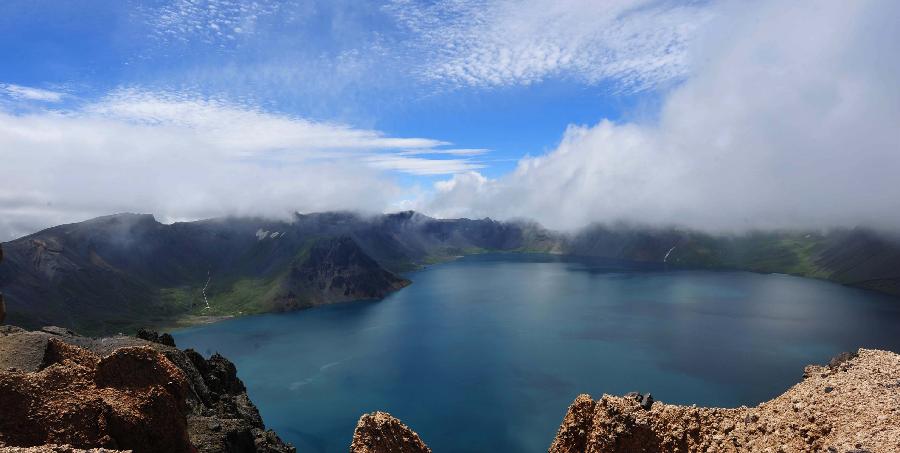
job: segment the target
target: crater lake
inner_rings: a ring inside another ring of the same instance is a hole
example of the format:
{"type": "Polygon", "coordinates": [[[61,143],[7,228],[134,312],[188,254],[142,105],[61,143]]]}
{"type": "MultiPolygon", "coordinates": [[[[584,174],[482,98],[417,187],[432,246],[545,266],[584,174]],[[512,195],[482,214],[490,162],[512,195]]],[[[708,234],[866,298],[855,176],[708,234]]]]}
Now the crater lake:
{"type": "Polygon", "coordinates": [[[523,254],[474,255],[407,275],[414,283],[382,300],[345,303],[288,313],[244,317],[173,332],[178,345],[209,355],[217,351],[233,360],[268,426],[303,452],[346,452],[360,414],[386,410],[414,429],[435,452],[541,452],[547,449],[570,403],[579,393],[620,395],[630,391],[649,392],[661,402],[713,406],[755,405],[780,394],[801,379],[805,364],[826,362],[836,354],[861,347],[900,350],[900,299],[822,281],[782,275],[741,272],[673,270],[630,263],[523,254]]]}

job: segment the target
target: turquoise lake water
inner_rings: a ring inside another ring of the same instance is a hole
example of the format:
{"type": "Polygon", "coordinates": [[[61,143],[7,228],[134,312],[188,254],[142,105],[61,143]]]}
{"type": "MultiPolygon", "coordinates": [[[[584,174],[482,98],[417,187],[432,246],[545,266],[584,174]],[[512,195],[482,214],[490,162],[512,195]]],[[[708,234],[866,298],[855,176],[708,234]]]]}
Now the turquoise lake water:
{"type": "Polygon", "coordinates": [[[380,301],[339,304],[291,313],[246,317],[175,332],[179,348],[191,347],[207,356],[218,351],[236,363],[240,375],[268,425],[302,452],[346,452],[358,417],[367,411],[386,410],[412,427],[435,452],[545,452],[569,404],[580,392],[594,395],[651,391],[656,399],[669,403],[723,406],[753,405],[782,393],[801,378],[804,364],[825,362],[839,352],[865,347],[900,351],[900,299],[810,279],[740,272],[668,271],[606,261],[578,261],[543,255],[476,255],[408,275],[414,284],[380,301]]]}

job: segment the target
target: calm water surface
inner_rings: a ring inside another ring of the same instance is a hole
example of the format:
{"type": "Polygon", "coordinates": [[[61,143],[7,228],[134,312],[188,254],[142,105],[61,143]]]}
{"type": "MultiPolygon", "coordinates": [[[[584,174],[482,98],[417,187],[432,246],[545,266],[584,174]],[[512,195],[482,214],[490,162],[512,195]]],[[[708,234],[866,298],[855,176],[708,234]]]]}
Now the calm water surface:
{"type": "Polygon", "coordinates": [[[359,415],[376,410],[387,410],[415,429],[435,452],[545,452],[570,402],[581,392],[593,395],[651,391],[658,400],[674,403],[723,406],[752,405],[783,392],[801,377],[804,364],[824,362],[838,352],[864,347],[900,350],[900,299],[803,278],[735,272],[645,270],[623,263],[572,261],[547,256],[482,254],[410,274],[414,284],[379,302],[359,302],[329,306],[287,314],[247,317],[176,332],[178,346],[193,348],[207,355],[217,351],[233,360],[268,425],[303,452],[346,452],[359,415]]]}

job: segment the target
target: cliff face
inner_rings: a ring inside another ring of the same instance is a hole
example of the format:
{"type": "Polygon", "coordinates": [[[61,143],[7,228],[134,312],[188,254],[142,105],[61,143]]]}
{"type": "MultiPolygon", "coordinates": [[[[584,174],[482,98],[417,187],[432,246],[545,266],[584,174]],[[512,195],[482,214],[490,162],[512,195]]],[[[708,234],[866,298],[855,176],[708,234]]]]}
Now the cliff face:
{"type": "Polygon", "coordinates": [[[82,337],[60,328],[48,328],[33,332],[10,326],[0,327],[0,407],[4,408],[0,422],[0,446],[16,452],[13,448],[37,447],[39,451],[68,451],[62,445],[85,449],[102,448],[139,452],[262,452],[277,453],[294,452],[293,447],[281,441],[275,433],[266,430],[257,410],[247,396],[243,383],[236,376],[234,365],[217,354],[207,360],[192,350],[182,351],[168,345],[125,336],[97,339],[82,337]]]}
{"type": "Polygon", "coordinates": [[[347,236],[327,238],[316,241],[310,248],[301,261],[292,265],[288,276],[283,280],[278,294],[275,298],[277,309],[289,309],[326,303],[354,300],[383,298],[391,292],[407,286],[410,282],[384,269],[363,251],[353,239],[347,236]]]}

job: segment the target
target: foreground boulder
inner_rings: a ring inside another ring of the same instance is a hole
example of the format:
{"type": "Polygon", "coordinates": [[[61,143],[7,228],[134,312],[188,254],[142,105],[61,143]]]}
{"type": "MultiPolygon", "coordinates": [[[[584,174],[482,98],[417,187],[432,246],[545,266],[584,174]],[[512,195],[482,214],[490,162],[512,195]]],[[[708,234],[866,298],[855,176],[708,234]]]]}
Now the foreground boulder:
{"type": "MultiPolygon", "coordinates": [[[[82,337],[64,329],[50,327],[33,332],[5,325],[0,332],[0,453],[19,451],[39,452],[80,451],[94,448],[143,452],[256,452],[287,453],[296,451],[265,428],[258,411],[249,399],[232,363],[218,354],[207,360],[192,350],[182,351],[169,345],[171,336],[157,342],[124,336],[96,339],[82,337]]],[[[145,335],[158,340],[162,336],[145,335]]]]}
{"type": "Polygon", "coordinates": [[[595,401],[587,395],[579,395],[569,409],[550,448],[550,453],[607,453],[630,452],[744,452],[748,451],[785,452],[900,452],[900,355],[883,351],[860,349],[858,355],[844,355],[827,366],[810,366],[805,369],[804,380],[781,395],[756,407],[728,409],[670,405],[657,403],[647,410],[633,397],[618,397],[606,395],[595,401]]]}
{"type": "Polygon", "coordinates": [[[3,416],[0,420],[0,441],[10,445],[31,446],[52,443],[151,451],[190,452],[191,446],[187,435],[185,418],[170,416],[185,411],[188,385],[184,374],[167,359],[149,347],[124,347],[103,358],[81,348],[69,345],[56,339],[50,339],[43,369],[32,373],[16,371],[0,373],[0,405],[3,409],[3,416]]]}
{"type": "Polygon", "coordinates": [[[356,427],[350,448],[350,453],[431,453],[430,449],[426,446],[416,433],[397,419],[385,412],[374,412],[369,414],[365,414],[360,418],[356,427]]]}

